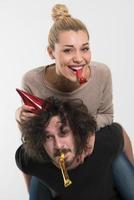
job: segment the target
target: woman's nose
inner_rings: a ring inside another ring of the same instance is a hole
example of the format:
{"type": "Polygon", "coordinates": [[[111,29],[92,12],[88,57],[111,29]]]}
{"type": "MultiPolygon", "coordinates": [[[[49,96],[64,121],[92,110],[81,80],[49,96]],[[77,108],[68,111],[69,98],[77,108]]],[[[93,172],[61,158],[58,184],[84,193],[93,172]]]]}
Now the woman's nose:
{"type": "Polygon", "coordinates": [[[73,61],[77,63],[81,63],[82,61],[82,56],[80,52],[77,52],[74,54],[73,61]]]}

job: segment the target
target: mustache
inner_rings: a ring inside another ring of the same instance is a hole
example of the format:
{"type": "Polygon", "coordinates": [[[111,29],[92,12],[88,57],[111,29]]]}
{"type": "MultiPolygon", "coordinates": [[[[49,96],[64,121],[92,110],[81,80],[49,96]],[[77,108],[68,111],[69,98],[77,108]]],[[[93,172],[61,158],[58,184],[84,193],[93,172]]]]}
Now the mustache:
{"type": "Polygon", "coordinates": [[[55,149],[54,156],[54,157],[61,156],[61,153],[65,153],[64,154],[68,152],[72,152],[71,151],[70,149],[57,149],[56,151],[55,149]]]}

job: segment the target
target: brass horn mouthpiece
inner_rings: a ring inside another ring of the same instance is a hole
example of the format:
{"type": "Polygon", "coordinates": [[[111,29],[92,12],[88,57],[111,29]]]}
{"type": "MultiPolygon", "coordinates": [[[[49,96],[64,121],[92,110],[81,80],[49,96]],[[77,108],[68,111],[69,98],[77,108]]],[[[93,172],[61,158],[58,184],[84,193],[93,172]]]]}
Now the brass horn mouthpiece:
{"type": "Polygon", "coordinates": [[[72,184],[72,182],[69,178],[66,167],[65,166],[64,157],[64,153],[61,153],[60,160],[59,158],[59,163],[63,178],[64,182],[64,186],[67,187],[71,184],[72,184]]]}

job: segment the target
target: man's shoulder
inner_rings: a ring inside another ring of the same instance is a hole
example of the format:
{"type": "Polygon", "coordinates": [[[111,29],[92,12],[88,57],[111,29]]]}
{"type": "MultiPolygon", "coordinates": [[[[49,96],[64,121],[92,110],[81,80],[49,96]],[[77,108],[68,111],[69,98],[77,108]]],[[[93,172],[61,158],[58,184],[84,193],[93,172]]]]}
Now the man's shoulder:
{"type": "Polygon", "coordinates": [[[112,123],[112,124],[102,128],[98,131],[96,133],[96,138],[98,143],[97,144],[103,148],[104,148],[106,152],[108,149],[111,153],[115,154],[115,157],[121,150],[122,152],[124,142],[123,135],[123,131],[121,126],[117,123],[112,123]]]}
{"type": "Polygon", "coordinates": [[[19,146],[15,153],[15,158],[16,164],[20,170],[21,170],[25,173],[30,174],[37,172],[36,169],[37,171],[37,165],[40,168],[47,168],[51,163],[49,158],[46,154],[43,159],[42,156],[38,155],[37,157],[37,154],[31,149],[32,150],[26,149],[25,149],[24,145],[20,145],[22,146],[19,146]]]}
{"type": "Polygon", "coordinates": [[[120,140],[123,136],[123,130],[120,124],[113,122],[115,123],[113,123],[102,128],[97,131],[96,132],[97,136],[101,137],[99,136],[101,136],[105,138],[111,138],[109,137],[113,138],[117,138],[117,136],[120,140]]]}

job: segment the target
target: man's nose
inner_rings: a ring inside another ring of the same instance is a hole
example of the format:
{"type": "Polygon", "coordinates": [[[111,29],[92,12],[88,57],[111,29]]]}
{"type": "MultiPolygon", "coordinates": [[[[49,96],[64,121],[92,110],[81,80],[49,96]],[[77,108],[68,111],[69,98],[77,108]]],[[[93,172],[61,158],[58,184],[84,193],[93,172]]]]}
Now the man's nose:
{"type": "Polygon", "coordinates": [[[57,138],[55,138],[55,148],[58,149],[62,149],[64,145],[61,138],[59,137],[57,138]]]}

